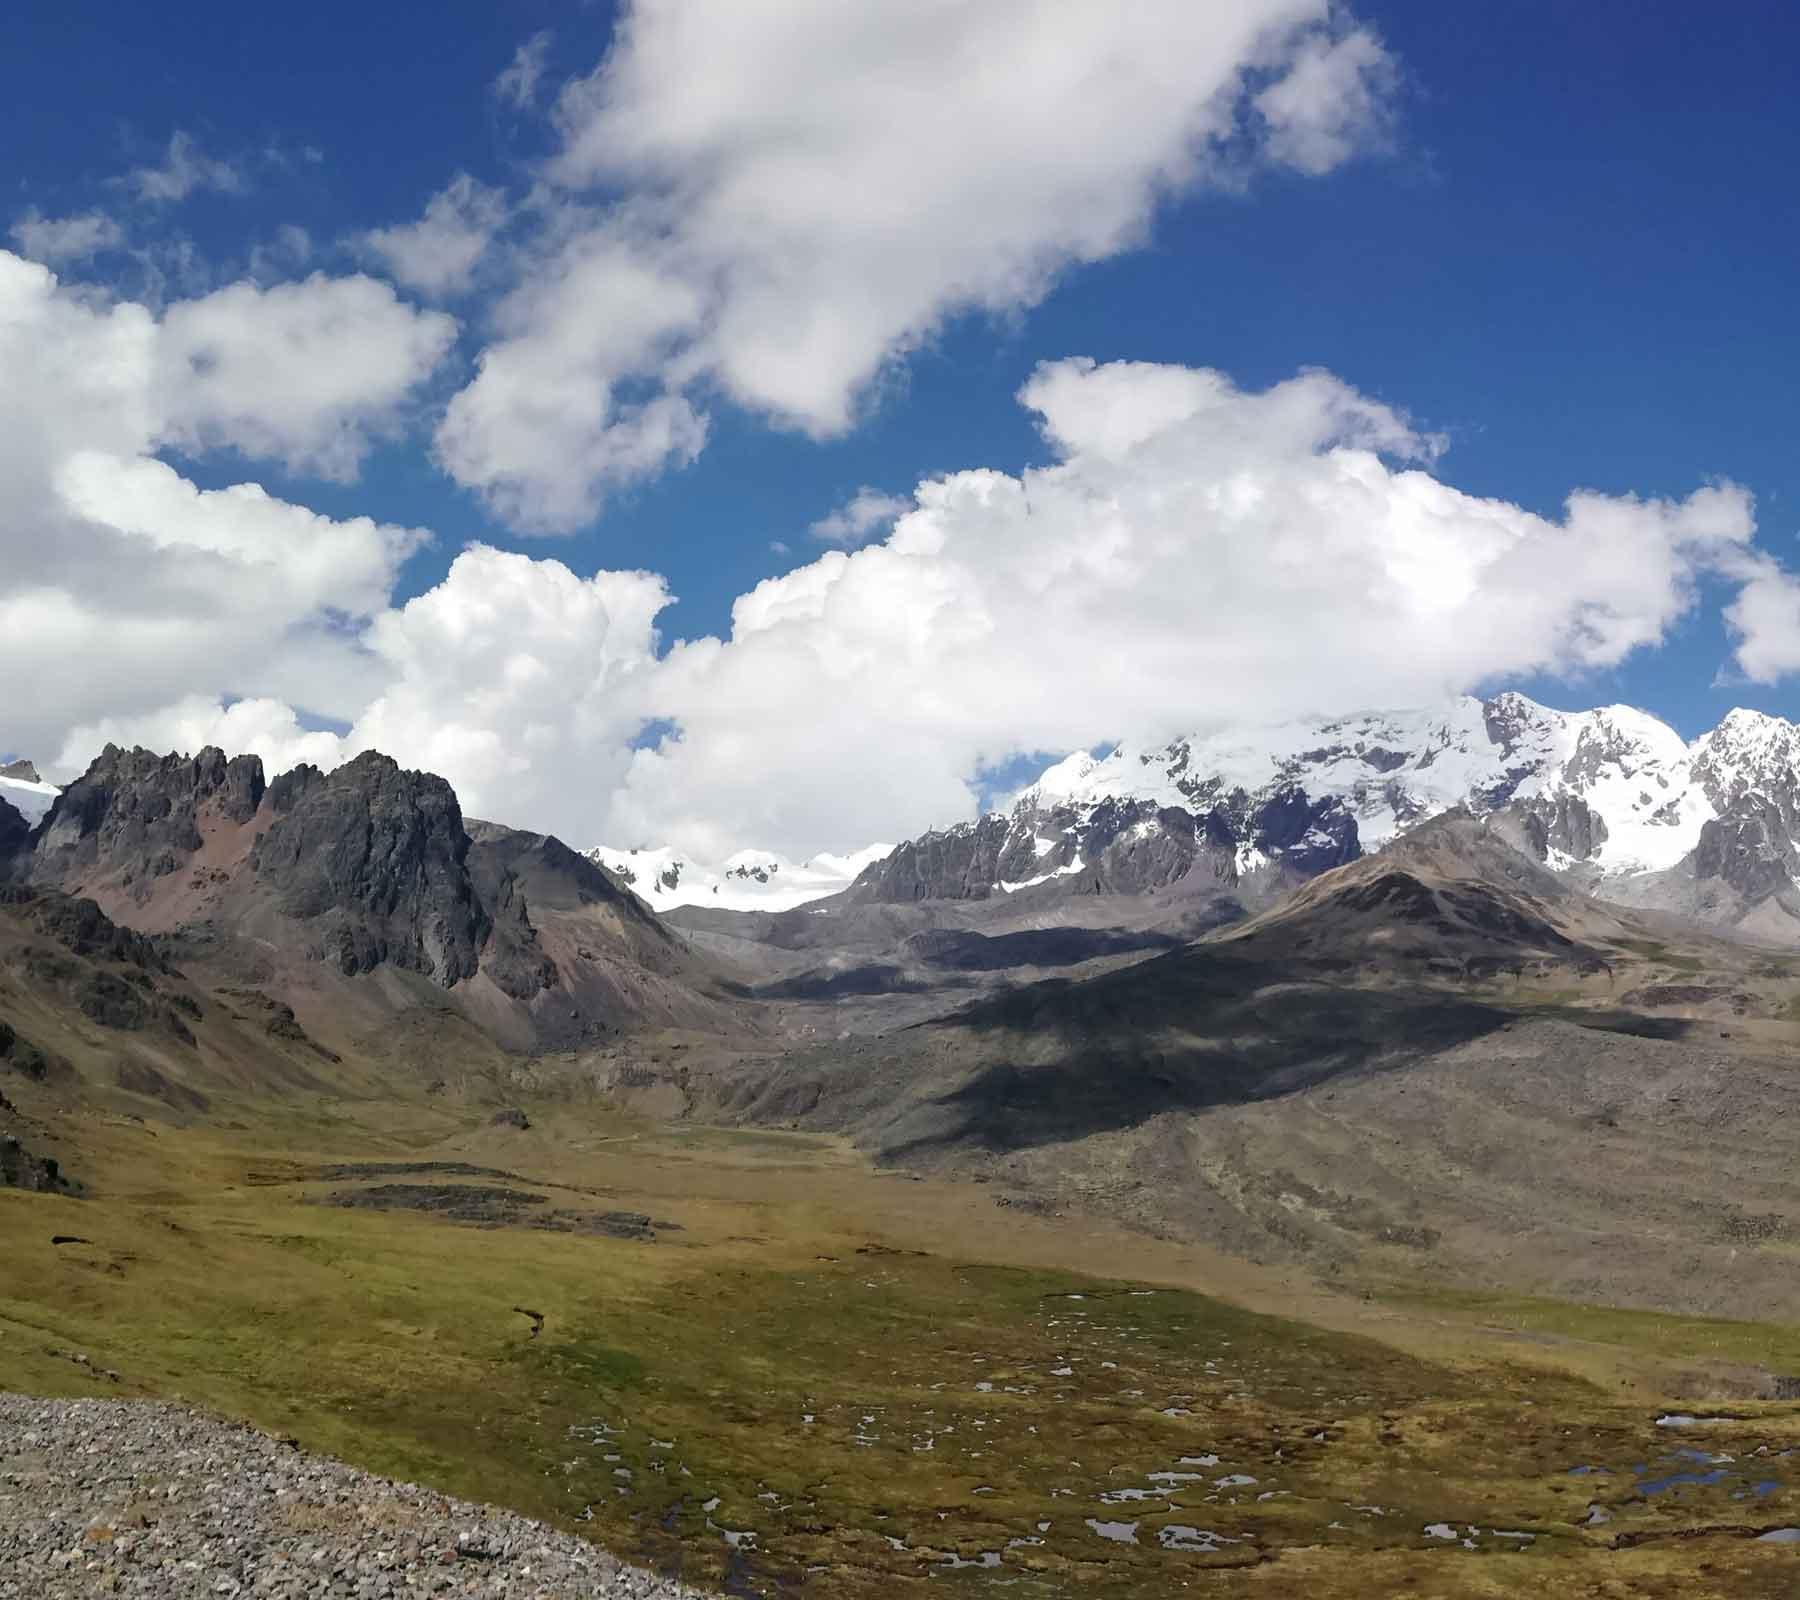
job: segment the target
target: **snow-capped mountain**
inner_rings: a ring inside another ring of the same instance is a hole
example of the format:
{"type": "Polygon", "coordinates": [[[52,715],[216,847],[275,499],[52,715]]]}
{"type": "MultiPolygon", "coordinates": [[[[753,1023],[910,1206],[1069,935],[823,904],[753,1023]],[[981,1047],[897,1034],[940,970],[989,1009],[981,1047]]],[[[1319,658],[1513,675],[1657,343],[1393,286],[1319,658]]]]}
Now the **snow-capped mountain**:
{"type": "Polygon", "coordinates": [[[823,852],[797,864],[768,851],[742,850],[718,864],[705,864],[668,848],[617,849],[599,845],[584,853],[659,912],[682,906],[702,906],[733,910],[782,911],[845,890],[870,863],[888,855],[892,846],[877,843],[846,857],[823,852]]]}
{"type": "Polygon", "coordinates": [[[22,814],[28,824],[34,826],[48,810],[60,791],[57,786],[41,781],[36,768],[29,761],[19,760],[0,766],[0,797],[22,814]]]}
{"type": "Polygon", "coordinates": [[[1545,863],[1605,895],[1735,923],[1772,896],[1781,898],[1784,918],[1800,916],[1800,727],[1743,709],[1691,743],[1653,716],[1625,705],[1565,713],[1508,692],[1485,701],[1466,696],[1439,708],[1305,720],[1185,738],[1155,747],[1118,746],[1102,756],[1078,752],[1053,765],[1002,809],[979,820],[911,840],[864,872],[850,892],[858,902],[991,897],[1058,883],[1067,892],[1145,892],[1185,883],[1201,889],[1266,890],[1375,851],[1404,830],[1458,806],[1487,818],[1545,863]]]}
{"type": "MultiPolygon", "coordinates": [[[[1370,713],[1330,720],[1308,720],[1180,740],[1149,751],[1122,745],[1100,759],[1081,753],[1065,758],[1016,798],[1031,812],[1125,798],[1207,812],[1240,791],[1253,798],[1298,788],[1314,800],[1335,799],[1354,817],[1362,850],[1373,851],[1410,825],[1460,805],[1484,816],[1512,804],[1546,816],[1566,814],[1568,796],[1600,824],[1584,839],[1580,824],[1550,825],[1549,849],[1609,872],[1637,872],[1671,867],[1697,843],[1700,829],[1719,809],[1692,770],[1734,721],[1688,747],[1671,727],[1625,705],[1566,714],[1509,692],[1486,701],[1464,696],[1441,710],[1370,713]]],[[[1745,754],[1708,781],[1720,793],[1750,757],[1749,725],[1774,721],[1739,711],[1745,754]]]]}

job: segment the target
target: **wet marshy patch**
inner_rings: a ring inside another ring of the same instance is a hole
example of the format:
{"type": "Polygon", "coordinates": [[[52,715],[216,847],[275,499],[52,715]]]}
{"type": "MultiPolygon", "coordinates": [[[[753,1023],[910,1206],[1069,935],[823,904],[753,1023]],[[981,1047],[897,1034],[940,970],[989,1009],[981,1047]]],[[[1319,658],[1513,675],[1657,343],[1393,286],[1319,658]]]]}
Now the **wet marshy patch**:
{"type": "Polygon", "coordinates": [[[1784,1508],[1790,1517],[1800,1496],[1800,1418],[1789,1405],[1760,1411],[1711,1414],[1663,1413],[1653,1418],[1651,1448],[1609,1461],[1580,1463],[1568,1469],[1568,1478],[1581,1482],[1586,1498],[1585,1527],[1605,1530],[1614,1542],[1629,1543],[1698,1527],[1716,1526],[1740,1536],[1762,1536],[1784,1508]]]}
{"type": "MultiPolygon", "coordinates": [[[[691,1313],[715,1334],[710,1372],[691,1388],[659,1373],[653,1358],[601,1430],[571,1438],[569,1491],[619,1532],[631,1552],[666,1569],[731,1581],[736,1592],[775,1595],[803,1581],[846,1595],[886,1594],[914,1583],[993,1585],[1032,1594],[1138,1595],[1327,1550],[1407,1563],[1505,1562],[1508,1571],[1608,1554],[1616,1536],[1683,1535],[1744,1516],[1727,1479],[1661,1484],[1658,1476],[1704,1476],[1726,1465],[1677,1455],[1666,1472],[1657,1459],[1683,1448],[1649,1413],[1618,1408],[1586,1384],[1533,1374],[1528,1406],[1491,1374],[1434,1367],[1372,1344],[1268,1321],[1178,1292],[1046,1284],[1041,1275],[886,1257],[878,1264],[825,1263],[816,1273],[747,1275],[691,1313]]],[[[1800,1522],[1781,1463],[1765,1460],[1744,1480],[1763,1530],[1800,1522]]]]}
{"type": "Polygon", "coordinates": [[[412,1182],[376,1184],[330,1192],[321,1203],[350,1209],[415,1212],[458,1223],[486,1227],[524,1226],[558,1232],[590,1234],[614,1238],[654,1241],[659,1230],[679,1231],[679,1224],[628,1211],[593,1211],[553,1206],[548,1195],[499,1185],[412,1182]]]}

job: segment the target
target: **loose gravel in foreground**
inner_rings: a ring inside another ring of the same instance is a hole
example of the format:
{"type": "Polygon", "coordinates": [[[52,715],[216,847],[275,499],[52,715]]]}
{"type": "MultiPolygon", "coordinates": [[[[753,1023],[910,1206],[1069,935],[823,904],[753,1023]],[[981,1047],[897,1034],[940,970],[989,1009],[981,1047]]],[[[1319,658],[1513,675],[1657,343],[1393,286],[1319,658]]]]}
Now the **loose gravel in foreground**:
{"type": "Polygon", "coordinates": [[[310,1455],[256,1431],[164,1403],[104,1400],[55,1401],[0,1394],[0,1600],[48,1600],[101,1594],[171,1600],[218,1596],[376,1600],[413,1595],[511,1600],[706,1600],[699,1591],[619,1562],[595,1545],[519,1516],[368,1474],[330,1459],[310,1455]]]}

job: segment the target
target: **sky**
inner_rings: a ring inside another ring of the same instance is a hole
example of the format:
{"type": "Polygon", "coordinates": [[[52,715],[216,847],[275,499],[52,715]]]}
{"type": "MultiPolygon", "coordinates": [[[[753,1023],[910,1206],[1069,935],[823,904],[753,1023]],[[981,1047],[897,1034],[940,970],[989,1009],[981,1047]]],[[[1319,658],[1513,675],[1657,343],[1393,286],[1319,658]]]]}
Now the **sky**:
{"type": "Polygon", "coordinates": [[[1641,704],[1693,737],[1737,704],[1793,715],[1800,642],[1791,288],[1800,125],[1785,78],[1800,19],[1772,2],[1677,9],[1522,0],[1501,9],[1315,0],[1145,0],[1124,13],[1072,0],[658,0],[441,6],[428,37],[394,9],[322,2],[301,13],[195,3],[178,31],[140,6],[25,0],[0,62],[0,457],[0,745],[70,777],[109,739],[331,764],[370,746],[451,777],[470,812],[591,842],[840,851],[961,819],[1039,759],[1108,742],[1517,687],[1552,705],[1641,704]]]}

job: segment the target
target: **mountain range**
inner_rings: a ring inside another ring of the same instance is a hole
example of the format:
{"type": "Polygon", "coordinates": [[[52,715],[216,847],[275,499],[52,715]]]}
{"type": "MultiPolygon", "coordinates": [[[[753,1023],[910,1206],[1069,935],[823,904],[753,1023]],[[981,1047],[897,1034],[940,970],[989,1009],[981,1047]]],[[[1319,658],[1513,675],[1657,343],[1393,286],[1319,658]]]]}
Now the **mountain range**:
{"type": "MultiPolygon", "coordinates": [[[[841,891],[846,903],[870,905],[1028,897],[1035,908],[1081,896],[1155,894],[1255,909],[1321,872],[1373,853],[1418,824],[1456,808],[1488,821],[1527,854],[1586,892],[1784,942],[1800,938],[1800,727],[1743,709],[1691,742],[1645,712],[1621,705],[1564,713],[1507,692],[1489,699],[1460,698],[1441,708],[1306,720],[1067,756],[1000,808],[978,819],[924,834],[870,860],[841,891]]],[[[690,897],[678,881],[659,886],[659,910],[685,905],[756,908],[746,897],[723,899],[703,881],[690,897]]]]}
{"type": "Polygon", "coordinates": [[[450,784],[370,752],[328,773],[306,765],[270,777],[255,757],[108,749],[60,791],[29,774],[0,778],[44,806],[34,818],[0,795],[0,1178],[13,1187],[92,1181],[92,1113],[162,1121],[271,1114],[298,1095],[505,1110],[517,1096],[600,1100],[635,1114],[846,1134],[885,1162],[977,1178],[1024,1206],[1087,1206],[1256,1255],[1335,1263],[1425,1252],[1434,1270],[1471,1282],[1528,1234],[1538,1251],[1499,1277],[1552,1292],[1738,1315],[1774,1297],[1800,1314],[1800,1272],[1761,1251],[1757,1277],[1695,1277],[1682,1265],[1716,1238],[1800,1236],[1769,1129],[1800,1110],[1782,1064],[1800,1039],[1795,728],[1739,711],[1691,744],[1634,710],[1562,713],[1507,694],[1426,713],[1363,715],[1068,757],[991,815],[856,858],[796,864],[748,852],[683,905],[693,866],[671,852],[580,852],[549,836],[464,816],[450,784]],[[1725,1197],[1711,1179],[1724,1146],[1756,1153],[1725,1197]],[[1654,1212],[1660,1245],[1632,1231],[1654,1212]]]}

